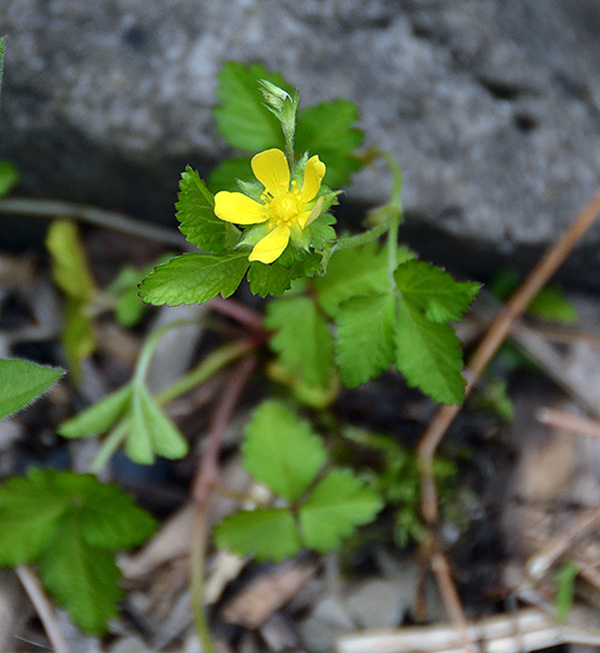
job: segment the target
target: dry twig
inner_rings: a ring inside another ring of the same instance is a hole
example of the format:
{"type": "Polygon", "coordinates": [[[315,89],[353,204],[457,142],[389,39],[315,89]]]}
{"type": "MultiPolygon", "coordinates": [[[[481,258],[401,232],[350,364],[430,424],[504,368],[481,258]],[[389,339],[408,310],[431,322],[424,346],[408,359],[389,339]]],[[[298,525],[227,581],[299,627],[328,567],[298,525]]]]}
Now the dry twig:
{"type": "Polygon", "coordinates": [[[31,568],[26,565],[19,565],[15,570],[16,574],[34,606],[38,616],[43,625],[44,629],[53,648],[56,653],[69,653],[70,650],[68,646],[64,635],[56,616],[53,606],[49,600],[43,588],[41,583],[31,568]]]}
{"type": "MultiPolygon", "coordinates": [[[[584,644],[594,646],[600,646],[600,629],[598,625],[596,611],[577,605],[572,610],[566,622],[562,624],[557,623],[549,614],[538,608],[526,608],[516,612],[490,617],[467,623],[467,631],[471,640],[479,643],[481,650],[487,653],[521,653],[569,643],[584,644]]],[[[460,653],[463,649],[461,638],[456,629],[450,624],[440,624],[435,626],[369,631],[341,637],[336,648],[336,653],[460,653]]]]}
{"type": "MultiPolygon", "coordinates": [[[[522,315],[530,303],[560,266],[580,240],[593,224],[600,213],[600,190],[591,201],[575,219],[560,239],[550,247],[494,321],[469,362],[465,370],[466,379],[465,398],[469,395],[476,381],[492,359],[512,329],[515,321],[522,315]]],[[[460,406],[444,406],[439,410],[419,443],[418,453],[422,484],[422,512],[426,523],[430,530],[426,543],[427,551],[430,557],[434,552],[444,557],[435,540],[433,530],[438,520],[438,500],[433,471],[433,457],[446,432],[460,411],[460,406]]],[[[466,619],[461,605],[452,599],[452,595],[457,593],[455,589],[452,593],[444,595],[446,607],[450,614],[455,614],[455,624],[462,636],[463,645],[466,650],[473,650],[470,637],[466,636],[466,619]]],[[[436,576],[439,583],[455,586],[449,572],[446,578],[446,566],[440,566],[436,576]]]]}

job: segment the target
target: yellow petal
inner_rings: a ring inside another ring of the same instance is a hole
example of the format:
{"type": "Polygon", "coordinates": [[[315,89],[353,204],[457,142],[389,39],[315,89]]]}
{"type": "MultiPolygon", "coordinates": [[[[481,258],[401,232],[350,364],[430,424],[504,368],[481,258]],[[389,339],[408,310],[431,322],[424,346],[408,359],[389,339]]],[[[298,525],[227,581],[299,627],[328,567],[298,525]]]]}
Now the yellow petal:
{"type": "Polygon", "coordinates": [[[238,224],[255,224],[263,222],[268,219],[268,214],[266,211],[266,207],[241,193],[237,192],[220,191],[215,196],[215,201],[214,212],[217,217],[225,221],[238,224]]]}
{"type": "Polygon", "coordinates": [[[316,202],[312,210],[304,212],[300,217],[299,223],[302,229],[309,225],[321,215],[322,209],[324,202],[324,198],[320,197],[316,202]]]}
{"type": "Polygon", "coordinates": [[[285,155],[280,149],[273,148],[257,154],[251,159],[251,166],[254,174],[258,181],[265,186],[266,191],[273,196],[288,191],[290,178],[290,173],[287,161],[285,155]]]}
{"type": "Polygon", "coordinates": [[[253,249],[249,257],[249,261],[259,261],[266,264],[273,263],[283,252],[288,244],[290,236],[290,230],[287,226],[281,225],[276,227],[266,236],[257,243],[253,249]]]}
{"type": "Polygon", "coordinates": [[[314,155],[306,163],[303,183],[300,195],[304,201],[309,201],[313,199],[319,191],[323,177],[325,176],[326,168],[325,164],[319,160],[318,155],[314,155]]]}

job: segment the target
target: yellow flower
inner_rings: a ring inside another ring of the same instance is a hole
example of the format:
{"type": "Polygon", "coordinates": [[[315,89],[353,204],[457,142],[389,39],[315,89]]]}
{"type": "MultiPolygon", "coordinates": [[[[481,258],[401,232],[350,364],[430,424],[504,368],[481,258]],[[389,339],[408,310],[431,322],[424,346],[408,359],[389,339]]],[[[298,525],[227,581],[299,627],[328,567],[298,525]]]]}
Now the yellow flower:
{"type": "Polygon", "coordinates": [[[214,210],[217,217],[225,221],[242,225],[265,223],[265,234],[255,245],[249,257],[249,261],[259,261],[266,264],[272,263],[281,255],[289,243],[290,237],[301,242],[301,231],[320,215],[323,199],[315,200],[326,170],[325,164],[320,161],[316,154],[306,162],[302,187],[298,189],[295,181],[290,182],[290,171],[284,153],[278,149],[269,149],[253,156],[251,166],[256,179],[265,187],[261,197],[261,203],[239,192],[220,191],[216,194],[214,210]]]}

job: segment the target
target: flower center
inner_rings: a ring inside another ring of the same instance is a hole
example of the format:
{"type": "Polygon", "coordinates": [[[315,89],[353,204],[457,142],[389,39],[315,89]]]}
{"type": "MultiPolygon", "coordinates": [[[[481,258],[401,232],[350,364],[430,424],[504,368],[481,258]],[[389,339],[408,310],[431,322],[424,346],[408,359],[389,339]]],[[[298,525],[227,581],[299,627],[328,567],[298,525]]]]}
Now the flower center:
{"type": "Polygon", "coordinates": [[[297,193],[284,192],[273,197],[269,204],[269,214],[271,219],[278,225],[290,226],[297,220],[302,212],[303,207],[303,203],[297,193]]]}

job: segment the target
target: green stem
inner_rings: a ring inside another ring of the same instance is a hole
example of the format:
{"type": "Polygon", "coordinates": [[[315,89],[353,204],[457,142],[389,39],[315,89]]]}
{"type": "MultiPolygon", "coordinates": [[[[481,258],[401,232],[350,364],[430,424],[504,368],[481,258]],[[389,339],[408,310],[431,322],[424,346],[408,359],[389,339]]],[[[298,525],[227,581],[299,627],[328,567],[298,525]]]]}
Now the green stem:
{"type": "Polygon", "coordinates": [[[198,321],[188,320],[181,320],[179,321],[171,322],[164,325],[155,331],[152,332],[144,344],[136,365],[132,381],[135,384],[143,384],[155,350],[160,340],[166,333],[172,329],[199,323],[198,321]]]}
{"type": "MultiPolygon", "coordinates": [[[[246,340],[242,340],[226,344],[217,349],[201,361],[198,365],[172,384],[155,395],[155,400],[159,405],[163,405],[187,392],[191,389],[204,382],[225,366],[237,359],[250,352],[255,346],[253,342],[246,340]]],[[[90,465],[89,472],[95,474],[99,473],[126,438],[129,428],[129,420],[124,419],[116,426],[104,440],[98,452],[90,465]]],[[[164,331],[164,327],[152,334],[141,355],[134,376],[133,384],[139,373],[141,382],[149,361],[148,357],[154,348],[153,342],[159,340],[158,331],[164,331]]],[[[164,326],[171,326],[182,322],[164,326]]]]}
{"type": "Polygon", "coordinates": [[[334,249],[347,249],[361,246],[378,239],[382,235],[388,230],[389,226],[388,222],[385,220],[371,229],[360,234],[339,238],[335,244],[334,249]]]}
{"type": "Polygon", "coordinates": [[[241,340],[226,344],[217,349],[209,355],[198,365],[172,384],[155,395],[156,401],[161,405],[170,401],[183,394],[198,385],[204,382],[225,366],[237,359],[250,352],[256,347],[251,341],[245,340],[241,340]]]}
{"type": "Polygon", "coordinates": [[[208,537],[208,522],[207,515],[203,513],[194,515],[190,555],[190,579],[191,605],[195,628],[204,653],[217,653],[212,637],[204,603],[204,579],[206,560],[206,544],[208,537]]]}
{"type": "Polygon", "coordinates": [[[128,433],[130,425],[129,420],[123,418],[103,441],[96,455],[89,466],[89,473],[97,475],[105,466],[116,451],[124,441],[128,433]]]}

